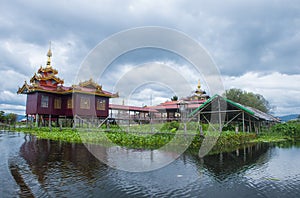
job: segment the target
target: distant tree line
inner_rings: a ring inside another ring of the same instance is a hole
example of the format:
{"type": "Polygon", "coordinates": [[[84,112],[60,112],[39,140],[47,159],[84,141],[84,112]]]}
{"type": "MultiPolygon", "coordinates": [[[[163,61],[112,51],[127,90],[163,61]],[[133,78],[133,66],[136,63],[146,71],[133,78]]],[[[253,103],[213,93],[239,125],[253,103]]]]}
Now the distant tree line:
{"type": "MultiPolygon", "coordinates": [[[[257,109],[261,111],[266,113],[270,113],[271,109],[271,105],[270,104],[262,95],[253,93],[251,92],[244,91],[240,89],[232,88],[233,89],[226,90],[224,94],[222,95],[228,99],[246,106],[252,107],[257,109]]],[[[178,98],[175,94],[171,99],[171,101],[176,101],[179,99],[178,98]]],[[[300,119],[300,114],[299,117],[300,119]]]]}
{"type": "Polygon", "coordinates": [[[244,91],[240,89],[233,88],[233,89],[226,90],[224,94],[222,95],[228,99],[246,106],[252,107],[257,109],[263,112],[268,113],[271,111],[271,107],[269,103],[262,95],[253,93],[251,92],[244,91]]]}
{"type": "Polygon", "coordinates": [[[17,120],[17,114],[11,113],[5,114],[5,112],[4,111],[0,111],[0,123],[15,124],[17,120]]]}

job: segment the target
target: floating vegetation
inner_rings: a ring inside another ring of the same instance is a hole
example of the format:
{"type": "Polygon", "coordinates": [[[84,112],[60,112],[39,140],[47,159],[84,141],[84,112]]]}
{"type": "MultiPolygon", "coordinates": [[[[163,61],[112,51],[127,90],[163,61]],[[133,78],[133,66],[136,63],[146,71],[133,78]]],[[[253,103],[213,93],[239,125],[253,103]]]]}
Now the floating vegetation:
{"type": "Polygon", "coordinates": [[[280,179],[276,178],[264,178],[264,179],[272,181],[280,181],[280,179]]]}
{"type": "MultiPolygon", "coordinates": [[[[112,145],[117,145],[122,147],[138,149],[157,149],[171,142],[173,147],[177,144],[180,146],[185,146],[186,142],[182,141],[185,137],[189,137],[193,138],[189,145],[187,145],[191,151],[198,152],[205,137],[216,136],[219,138],[210,153],[216,153],[230,151],[234,150],[243,145],[251,143],[268,142],[281,142],[289,140],[292,140],[292,137],[286,135],[286,132],[282,133],[272,131],[259,134],[253,133],[241,133],[243,132],[236,133],[233,131],[224,131],[220,134],[219,132],[214,132],[204,131],[204,136],[199,135],[198,125],[194,123],[187,123],[189,130],[185,131],[183,130],[181,125],[177,122],[171,122],[163,124],[152,124],[131,126],[129,132],[127,127],[120,127],[117,125],[112,125],[109,129],[105,127],[97,128],[81,128],[77,129],[67,128],[62,129],[53,127],[51,130],[47,127],[37,128],[17,128],[16,130],[31,134],[41,139],[59,140],[67,142],[78,143],[100,144],[109,146],[112,145]]],[[[209,127],[205,126],[203,127],[206,129],[209,127]]]]}

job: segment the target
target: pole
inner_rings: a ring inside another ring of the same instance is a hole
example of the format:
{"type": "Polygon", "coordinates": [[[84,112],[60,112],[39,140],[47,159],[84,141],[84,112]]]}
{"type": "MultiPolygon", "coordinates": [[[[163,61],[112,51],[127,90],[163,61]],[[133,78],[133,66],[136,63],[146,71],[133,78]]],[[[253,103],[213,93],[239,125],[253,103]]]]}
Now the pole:
{"type": "Polygon", "coordinates": [[[36,114],[36,127],[38,127],[38,124],[39,114],[36,114]]]}
{"type": "Polygon", "coordinates": [[[221,134],[222,130],[222,124],[221,115],[221,111],[220,98],[218,98],[218,108],[219,122],[219,131],[221,134]]]}
{"type": "Polygon", "coordinates": [[[243,128],[243,132],[245,132],[245,125],[244,114],[244,110],[242,113],[242,120],[243,128]]]}
{"type": "Polygon", "coordinates": [[[50,131],[52,131],[52,127],[51,120],[52,122],[51,113],[49,116],[49,122],[48,123],[50,131]]]}

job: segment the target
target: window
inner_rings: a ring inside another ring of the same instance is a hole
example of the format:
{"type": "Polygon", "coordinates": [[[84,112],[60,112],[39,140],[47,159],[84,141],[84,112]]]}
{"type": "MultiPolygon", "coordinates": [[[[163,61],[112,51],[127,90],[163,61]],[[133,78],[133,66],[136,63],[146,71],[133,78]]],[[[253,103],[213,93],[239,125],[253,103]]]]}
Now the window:
{"type": "Polygon", "coordinates": [[[41,107],[46,108],[48,108],[49,98],[48,96],[42,95],[41,100],[41,107]]]}
{"type": "Polygon", "coordinates": [[[73,107],[73,99],[72,98],[68,98],[67,103],[67,109],[72,109],[73,107]]]}
{"type": "Polygon", "coordinates": [[[54,101],[54,109],[61,109],[61,98],[55,98],[54,101]]]}
{"type": "Polygon", "coordinates": [[[106,110],[106,101],[103,99],[97,99],[97,104],[96,109],[99,110],[106,110]]]}
{"type": "Polygon", "coordinates": [[[86,97],[81,97],[80,104],[80,108],[83,109],[90,109],[90,99],[86,97]]]}

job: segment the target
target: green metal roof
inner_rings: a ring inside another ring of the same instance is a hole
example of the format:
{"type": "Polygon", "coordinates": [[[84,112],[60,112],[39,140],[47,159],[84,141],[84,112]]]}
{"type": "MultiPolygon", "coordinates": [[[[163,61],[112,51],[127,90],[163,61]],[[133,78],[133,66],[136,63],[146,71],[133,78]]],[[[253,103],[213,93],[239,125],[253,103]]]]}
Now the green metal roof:
{"type": "Polygon", "coordinates": [[[192,116],[198,111],[208,104],[215,98],[219,95],[216,94],[210,98],[197,108],[193,111],[190,113],[188,117],[191,117],[192,116]]]}
{"type": "Polygon", "coordinates": [[[226,98],[223,98],[224,100],[238,108],[242,109],[243,110],[252,115],[256,114],[255,113],[246,107],[238,103],[232,101],[226,98]]]}
{"type": "Polygon", "coordinates": [[[252,115],[256,114],[255,113],[249,109],[242,105],[238,103],[232,101],[217,94],[216,94],[210,98],[200,106],[189,114],[189,118],[190,117],[194,115],[205,106],[213,101],[215,98],[220,97],[227,102],[236,107],[252,115]]]}

